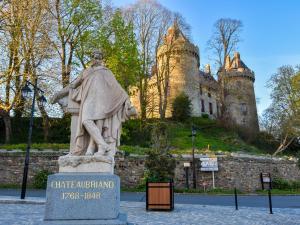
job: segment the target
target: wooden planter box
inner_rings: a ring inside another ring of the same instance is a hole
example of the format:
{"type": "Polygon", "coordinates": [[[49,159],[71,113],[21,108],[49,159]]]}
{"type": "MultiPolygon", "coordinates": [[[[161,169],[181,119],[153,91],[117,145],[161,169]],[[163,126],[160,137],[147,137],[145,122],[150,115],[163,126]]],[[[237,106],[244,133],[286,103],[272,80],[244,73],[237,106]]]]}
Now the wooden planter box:
{"type": "Polygon", "coordinates": [[[174,208],[174,186],[173,181],[169,181],[171,182],[147,182],[146,187],[146,210],[161,210],[172,211],[174,208]]]}

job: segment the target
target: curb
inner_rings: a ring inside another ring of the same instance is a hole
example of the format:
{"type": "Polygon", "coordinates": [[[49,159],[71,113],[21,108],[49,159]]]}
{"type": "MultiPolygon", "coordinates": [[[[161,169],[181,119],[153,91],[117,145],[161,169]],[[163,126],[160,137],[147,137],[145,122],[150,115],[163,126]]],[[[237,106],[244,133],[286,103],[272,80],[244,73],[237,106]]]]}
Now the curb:
{"type": "Polygon", "coordinates": [[[35,198],[21,199],[10,197],[0,197],[0,204],[30,204],[41,205],[45,204],[45,199],[39,198],[35,198]]]}

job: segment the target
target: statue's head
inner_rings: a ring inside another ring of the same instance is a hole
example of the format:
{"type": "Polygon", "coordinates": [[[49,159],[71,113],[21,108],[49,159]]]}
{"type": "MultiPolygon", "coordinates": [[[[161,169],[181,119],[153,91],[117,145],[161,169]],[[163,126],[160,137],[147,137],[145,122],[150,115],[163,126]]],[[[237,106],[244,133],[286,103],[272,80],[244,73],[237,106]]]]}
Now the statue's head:
{"type": "Polygon", "coordinates": [[[92,58],[95,60],[103,60],[103,52],[102,54],[101,50],[95,50],[92,55],[92,58]]]}

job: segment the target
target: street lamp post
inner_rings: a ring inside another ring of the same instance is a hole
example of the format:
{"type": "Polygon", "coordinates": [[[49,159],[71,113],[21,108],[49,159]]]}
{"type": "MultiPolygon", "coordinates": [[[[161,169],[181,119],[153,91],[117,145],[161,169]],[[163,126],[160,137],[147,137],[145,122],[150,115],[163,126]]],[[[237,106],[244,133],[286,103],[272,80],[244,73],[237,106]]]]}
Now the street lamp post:
{"type": "Polygon", "coordinates": [[[196,164],[195,159],[195,143],[196,129],[193,124],[192,126],[192,136],[191,134],[192,138],[192,160],[193,164],[192,162],[193,168],[192,167],[193,171],[193,187],[195,190],[197,186],[196,183],[196,167],[195,162],[196,164]]]}
{"type": "MultiPolygon", "coordinates": [[[[36,97],[37,91],[41,92],[41,94],[45,93],[40,89],[37,86],[37,80],[36,78],[33,85],[32,83],[28,81],[27,80],[25,85],[22,89],[22,94],[23,98],[26,98],[30,96],[30,94],[32,91],[29,86],[32,86],[33,88],[33,95],[31,109],[31,113],[29,127],[28,136],[28,140],[27,144],[25,160],[24,167],[23,178],[22,182],[21,199],[23,199],[25,198],[27,182],[28,173],[29,165],[29,157],[30,153],[31,141],[32,133],[33,121],[35,106],[36,97]]],[[[42,94],[39,100],[40,100],[43,105],[46,101],[45,97],[42,94]]]]}
{"type": "Polygon", "coordinates": [[[186,189],[189,189],[189,172],[190,162],[186,162],[184,163],[185,177],[185,183],[186,189]]]}

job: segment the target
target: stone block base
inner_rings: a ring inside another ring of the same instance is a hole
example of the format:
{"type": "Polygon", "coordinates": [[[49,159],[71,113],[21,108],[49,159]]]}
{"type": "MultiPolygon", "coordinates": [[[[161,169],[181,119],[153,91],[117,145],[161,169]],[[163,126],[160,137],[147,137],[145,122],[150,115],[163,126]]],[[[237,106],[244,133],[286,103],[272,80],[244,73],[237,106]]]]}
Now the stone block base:
{"type": "Polygon", "coordinates": [[[120,214],[120,180],[118,176],[110,174],[96,173],[60,173],[48,176],[45,213],[44,221],[48,224],[75,224],[73,225],[82,224],[127,224],[126,214],[120,214]]]}

